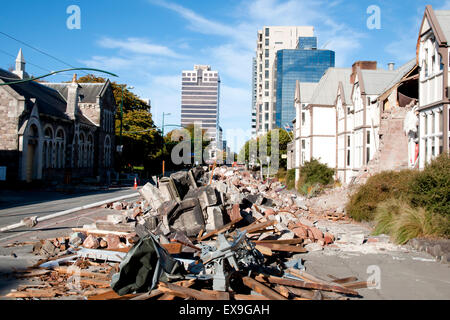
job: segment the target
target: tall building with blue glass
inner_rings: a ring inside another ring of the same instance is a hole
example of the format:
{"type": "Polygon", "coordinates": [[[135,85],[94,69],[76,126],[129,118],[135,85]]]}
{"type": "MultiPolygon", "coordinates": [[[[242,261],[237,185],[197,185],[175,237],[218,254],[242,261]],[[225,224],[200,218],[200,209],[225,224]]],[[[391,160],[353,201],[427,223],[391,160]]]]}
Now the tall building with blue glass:
{"type": "Polygon", "coordinates": [[[335,52],[330,50],[321,50],[317,49],[317,37],[300,37],[296,49],[286,49],[277,51],[276,59],[276,126],[280,128],[291,127],[292,121],[295,117],[294,98],[295,89],[297,79],[301,82],[318,82],[328,68],[335,66],[335,52]]]}

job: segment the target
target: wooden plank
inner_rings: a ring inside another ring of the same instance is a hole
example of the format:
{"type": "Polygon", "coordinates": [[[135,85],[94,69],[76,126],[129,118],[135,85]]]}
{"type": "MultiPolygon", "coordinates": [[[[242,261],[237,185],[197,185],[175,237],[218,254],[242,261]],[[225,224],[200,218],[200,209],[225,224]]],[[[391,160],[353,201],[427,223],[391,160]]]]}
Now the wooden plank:
{"type": "Polygon", "coordinates": [[[76,228],[72,228],[72,231],[77,232],[82,232],[87,234],[100,235],[100,236],[105,235],[111,234],[112,235],[116,235],[120,237],[123,237],[128,235],[131,233],[127,232],[112,231],[104,230],[92,229],[76,228]]]}
{"type": "Polygon", "coordinates": [[[232,221],[221,228],[210,232],[203,236],[199,238],[199,241],[202,241],[211,237],[217,234],[222,233],[226,231],[232,227],[235,224],[239,222],[244,218],[240,217],[239,219],[232,221]]]}
{"type": "Polygon", "coordinates": [[[25,278],[38,277],[52,273],[51,272],[51,270],[41,269],[37,269],[39,270],[33,270],[30,272],[25,273],[21,274],[16,274],[14,275],[18,278],[25,278]]]}
{"type": "Polygon", "coordinates": [[[334,276],[330,275],[326,275],[330,278],[333,279],[332,282],[340,284],[342,284],[355,281],[359,280],[357,278],[357,277],[352,276],[350,277],[342,278],[338,278],[334,276]]]}
{"type": "Polygon", "coordinates": [[[205,289],[201,289],[202,292],[204,292],[215,295],[218,301],[219,300],[230,300],[230,294],[227,292],[213,290],[205,289]]]}
{"type": "MultiPolygon", "coordinates": [[[[114,290],[110,289],[106,291],[105,292],[96,294],[88,297],[88,300],[127,300],[137,296],[136,294],[129,294],[121,296],[118,295],[114,290]]],[[[84,293],[85,295],[87,294],[85,293],[84,293]]]]}
{"type": "Polygon", "coordinates": [[[275,240],[258,240],[252,241],[253,243],[258,244],[280,244],[287,245],[291,244],[291,245],[295,244],[299,244],[303,242],[304,240],[300,238],[295,238],[293,239],[275,240]]]}
{"type": "Polygon", "coordinates": [[[165,294],[160,290],[158,289],[155,289],[147,293],[137,295],[136,297],[129,299],[132,300],[147,300],[153,298],[157,296],[165,294]]]}
{"type": "Polygon", "coordinates": [[[184,242],[180,240],[176,239],[177,240],[172,240],[175,242],[183,245],[184,246],[191,248],[197,251],[201,251],[201,248],[198,247],[189,243],[184,242]]]}
{"type": "Polygon", "coordinates": [[[268,228],[266,227],[272,226],[278,222],[274,220],[268,220],[270,221],[260,223],[253,225],[246,226],[239,229],[242,233],[242,231],[247,231],[248,234],[261,230],[268,228]]]}
{"type": "Polygon", "coordinates": [[[105,280],[89,279],[81,279],[79,280],[81,284],[92,285],[101,288],[109,288],[110,286],[110,282],[105,280]]]}
{"type": "Polygon", "coordinates": [[[288,299],[289,299],[290,291],[285,287],[281,285],[276,285],[275,287],[274,285],[274,290],[281,294],[284,297],[288,299]]]}
{"type": "Polygon", "coordinates": [[[368,286],[368,285],[367,281],[359,281],[361,282],[357,282],[344,284],[343,283],[343,287],[351,289],[358,289],[367,288],[368,286]]]}
{"type": "Polygon", "coordinates": [[[250,295],[238,294],[234,294],[233,297],[236,300],[243,300],[247,301],[260,300],[270,300],[270,299],[262,295],[250,295]]]}
{"type": "Polygon", "coordinates": [[[53,270],[59,273],[71,275],[76,274],[82,277],[96,278],[102,280],[110,280],[110,276],[107,274],[94,272],[83,270],[77,270],[74,268],[70,268],[69,270],[69,267],[59,266],[61,267],[55,267],[53,270]]]}
{"type": "Polygon", "coordinates": [[[322,279],[320,279],[312,275],[305,272],[305,271],[292,268],[289,268],[288,271],[295,276],[301,277],[302,278],[307,280],[305,281],[308,281],[325,285],[334,286],[341,287],[339,288],[345,289],[344,286],[338,285],[340,284],[335,284],[331,282],[326,281],[322,279]]]}
{"type": "Polygon", "coordinates": [[[182,251],[182,244],[178,243],[168,243],[166,244],[161,244],[161,246],[167,250],[169,254],[180,254],[182,251]]]}
{"type": "Polygon", "coordinates": [[[320,291],[313,290],[309,290],[298,288],[286,286],[285,287],[289,292],[298,297],[310,300],[320,300],[317,294],[316,293],[320,291]]]}
{"type": "Polygon", "coordinates": [[[129,224],[126,223],[114,224],[110,222],[99,220],[95,222],[95,225],[98,230],[110,231],[123,232],[130,233],[134,232],[134,227],[129,224]]]}
{"type": "Polygon", "coordinates": [[[264,244],[259,244],[259,246],[264,246],[272,250],[273,251],[295,252],[296,253],[304,253],[308,252],[305,248],[301,246],[287,245],[278,244],[268,243],[262,243],[264,244]]]}
{"type": "Polygon", "coordinates": [[[35,289],[33,290],[22,291],[12,292],[8,293],[5,297],[16,298],[51,298],[55,297],[57,293],[54,290],[50,289],[35,289]]]}
{"type": "Polygon", "coordinates": [[[261,245],[257,245],[254,247],[264,255],[268,256],[272,256],[272,251],[269,247],[261,245]]]}
{"type": "Polygon", "coordinates": [[[287,300],[287,299],[275,291],[261,283],[249,277],[243,277],[242,279],[244,284],[256,292],[263,295],[272,300],[287,300]]]}
{"type": "Polygon", "coordinates": [[[272,276],[259,275],[254,278],[261,282],[265,281],[270,283],[302,288],[307,289],[313,289],[320,290],[329,291],[346,294],[357,296],[359,295],[356,291],[338,286],[333,286],[298,280],[296,280],[283,278],[272,276]]]}
{"type": "Polygon", "coordinates": [[[193,298],[199,300],[217,300],[216,296],[214,295],[203,292],[189,288],[186,288],[175,284],[169,283],[160,282],[158,288],[160,290],[165,293],[169,293],[176,296],[183,298],[193,298]]]}
{"type": "MultiPolygon", "coordinates": [[[[175,284],[177,284],[183,287],[189,288],[193,283],[194,285],[195,280],[193,279],[190,280],[180,281],[175,284]]],[[[176,296],[168,293],[164,293],[158,300],[173,300],[177,297],[176,296]]]]}

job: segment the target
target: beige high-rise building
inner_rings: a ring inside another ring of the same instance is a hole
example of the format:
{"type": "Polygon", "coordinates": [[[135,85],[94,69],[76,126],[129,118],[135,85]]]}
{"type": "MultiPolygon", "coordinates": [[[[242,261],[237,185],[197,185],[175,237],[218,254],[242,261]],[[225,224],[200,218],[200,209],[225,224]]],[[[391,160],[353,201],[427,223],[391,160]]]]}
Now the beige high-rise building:
{"type": "Polygon", "coordinates": [[[257,115],[252,118],[252,127],[255,127],[256,121],[256,135],[260,135],[272,130],[275,126],[276,96],[276,54],[278,50],[287,49],[296,49],[299,37],[314,37],[314,28],[311,26],[266,26],[261,30],[259,30],[257,35],[256,64],[253,69],[253,89],[256,89],[256,97],[252,106],[252,113],[257,115]]]}

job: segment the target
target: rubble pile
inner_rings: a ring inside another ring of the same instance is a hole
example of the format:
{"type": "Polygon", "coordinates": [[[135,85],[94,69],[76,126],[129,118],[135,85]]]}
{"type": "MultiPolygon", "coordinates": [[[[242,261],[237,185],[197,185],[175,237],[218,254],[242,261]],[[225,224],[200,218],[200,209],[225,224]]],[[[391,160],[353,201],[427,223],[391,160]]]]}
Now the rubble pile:
{"type": "Polygon", "coordinates": [[[284,185],[274,179],[260,181],[256,175],[241,168],[224,166],[215,168],[196,167],[188,171],[181,171],[147,184],[139,190],[142,197],[136,202],[118,202],[104,205],[113,212],[107,218],[81,228],[74,228],[71,237],[41,241],[34,246],[34,252],[47,258],[34,267],[17,276],[30,278],[37,277],[50,287],[24,287],[10,293],[9,298],[50,298],[77,295],[90,299],[156,299],[171,300],[177,298],[206,300],[303,299],[346,299],[360,296],[355,289],[368,287],[366,282],[358,282],[354,276],[341,279],[329,276],[329,280],[320,279],[307,273],[299,254],[319,250],[334,242],[334,236],[327,229],[319,228],[310,214],[304,198],[287,191],[284,185]]]}

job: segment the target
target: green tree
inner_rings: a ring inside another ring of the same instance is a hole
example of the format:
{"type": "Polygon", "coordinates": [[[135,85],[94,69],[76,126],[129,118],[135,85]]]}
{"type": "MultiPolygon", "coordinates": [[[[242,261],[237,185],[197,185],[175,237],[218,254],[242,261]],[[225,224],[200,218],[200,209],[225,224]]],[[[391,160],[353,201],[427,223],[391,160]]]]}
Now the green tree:
{"type": "MultiPolygon", "coordinates": [[[[150,173],[155,174],[160,173],[161,169],[160,163],[163,156],[164,139],[154,123],[147,103],[128,90],[126,84],[118,84],[115,82],[111,82],[113,92],[116,104],[115,131],[117,138],[120,134],[121,113],[120,108],[122,97],[122,87],[123,89],[123,101],[122,138],[123,150],[122,154],[116,154],[116,165],[120,171],[125,168],[127,170],[131,167],[140,166],[144,166],[145,170],[150,173]]],[[[78,83],[103,83],[108,81],[104,78],[89,74],[78,79],[78,83]]],[[[115,140],[119,143],[118,139],[115,140]]]]}

